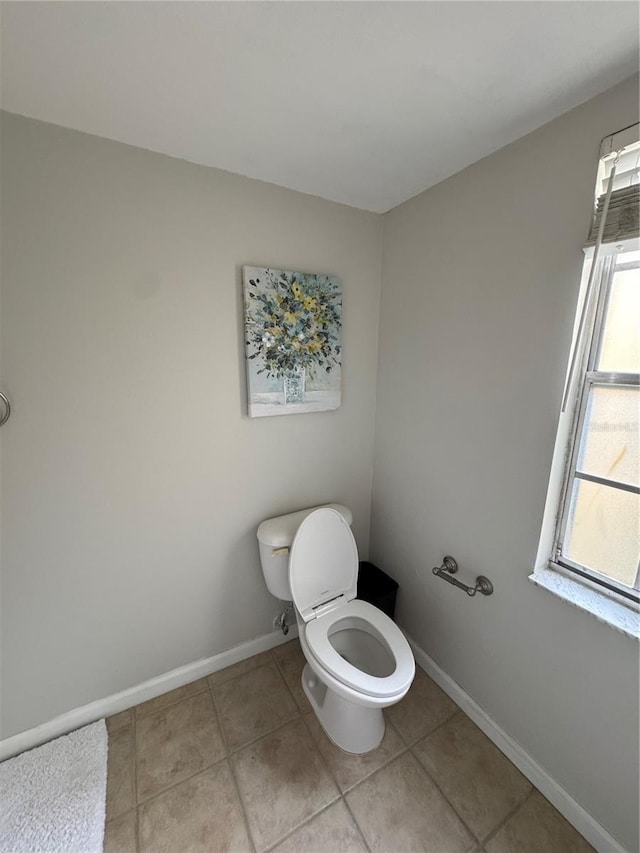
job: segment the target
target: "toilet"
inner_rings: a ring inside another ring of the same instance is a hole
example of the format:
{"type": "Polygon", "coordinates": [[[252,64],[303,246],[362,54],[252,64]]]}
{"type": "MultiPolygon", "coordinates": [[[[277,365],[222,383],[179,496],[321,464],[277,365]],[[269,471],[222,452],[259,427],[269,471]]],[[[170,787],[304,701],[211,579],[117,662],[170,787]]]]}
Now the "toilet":
{"type": "Polygon", "coordinates": [[[406,694],[414,678],[415,664],[408,642],[396,624],[374,605],[357,599],[358,553],[351,526],[351,510],[339,504],[330,504],[266,520],[258,528],[261,564],[268,590],[279,599],[293,601],[302,649],[307,662],[302,673],[302,686],[311,706],[328,737],[345,752],[360,754],[375,749],[383,739],[385,728],[383,709],[400,701],[406,694]]]}

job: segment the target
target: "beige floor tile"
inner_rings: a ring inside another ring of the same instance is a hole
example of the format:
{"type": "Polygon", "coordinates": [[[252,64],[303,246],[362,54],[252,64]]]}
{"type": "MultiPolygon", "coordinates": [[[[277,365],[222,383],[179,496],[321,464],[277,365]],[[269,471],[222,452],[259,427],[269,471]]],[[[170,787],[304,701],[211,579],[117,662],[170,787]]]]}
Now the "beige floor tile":
{"type": "Polygon", "coordinates": [[[391,724],[387,720],[385,733],[382,743],[373,751],[360,755],[350,754],[340,749],[328,738],[314,714],[310,713],[303,717],[320,751],[342,792],[346,791],[405,750],[406,746],[391,724]]]}
{"type": "Polygon", "coordinates": [[[137,719],[155,712],[196,694],[208,689],[208,683],[207,678],[202,678],[195,681],[153,698],[135,707],[135,713],[137,719]]]}
{"type": "Polygon", "coordinates": [[[348,810],[343,801],[339,800],[297,830],[282,843],[275,848],[271,853],[368,853],[360,833],[348,810]]]}
{"type": "Polygon", "coordinates": [[[275,843],[337,797],[339,793],[324,764],[303,720],[299,718],[244,748],[231,757],[255,845],[259,852],[275,843]]]}
{"type": "Polygon", "coordinates": [[[172,788],[140,806],[139,810],[140,836],[140,853],[218,853],[251,851],[251,844],[248,837],[240,802],[227,761],[222,761],[202,773],[172,788]]]}
{"type": "Polygon", "coordinates": [[[411,754],[406,753],[386,767],[374,774],[347,794],[346,800],[371,850],[386,853],[390,851],[442,853],[462,853],[474,847],[475,842],[437,788],[411,754]]]}
{"type": "Polygon", "coordinates": [[[128,725],[108,736],[108,763],[106,805],[106,820],[111,820],[118,817],[135,807],[134,783],[133,742],[133,725],[128,725]]]}
{"type": "Polygon", "coordinates": [[[136,853],[137,849],[137,825],[136,810],[131,810],[117,818],[106,823],[105,828],[104,848],[103,853],[136,853]]]}
{"type": "Polygon", "coordinates": [[[205,691],[136,721],[136,757],[138,802],[143,801],[172,785],[179,783],[216,762],[224,756],[224,747],[210,692],[205,691]]]}
{"type": "Polygon", "coordinates": [[[456,704],[425,674],[423,670],[416,666],[416,673],[414,681],[406,697],[400,702],[388,708],[386,713],[407,744],[411,744],[431,731],[458,711],[456,704]]]}
{"type": "Polygon", "coordinates": [[[133,709],[131,708],[106,718],[106,724],[108,733],[111,734],[126,726],[131,725],[133,721],[133,709]]]}
{"type": "Polygon", "coordinates": [[[466,824],[479,840],[486,838],[531,791],[531,784],[493,744],[469,718],[462,714],[457,715],[413,747],[413,752],[434,779],[466,824]]]}
{"type": "Polygon", "coordinates": [[[218,671],[212,674],[208,677],[209,682],[212,687],[236,677],[272,661],[271,652],[266,651],[218,671]]]}
{"type": "Polygon", "coordinates": [[[295,637],[272,648],[271,653],[278,661],[290,655],[295,648],[300,648],[299,638],[295,637]]]}
{"type": "Polygon", "coordinates": [[[537,790],[533,794],[525,803],[506,823],[491,840],[485,844],[486,853],[588,853],[594,850],[582,837],[537,790]]]}
{"type": "Polygon", "coordinates": [[[296,717],[298,710],[274,662],[272,661],[233,679],[218,685],[213,688],[221,723],[228,747],[231,751],[261,736],[296,717]]]}
{"type": "Polygon", "coordinates": [[[304,712],[312,710],[310,704],[302,688],[301,679],[303,669],[306,663],[299,641],[296,639],[276,648],[273,651],[288,686],[299,708],[304,712]]]}

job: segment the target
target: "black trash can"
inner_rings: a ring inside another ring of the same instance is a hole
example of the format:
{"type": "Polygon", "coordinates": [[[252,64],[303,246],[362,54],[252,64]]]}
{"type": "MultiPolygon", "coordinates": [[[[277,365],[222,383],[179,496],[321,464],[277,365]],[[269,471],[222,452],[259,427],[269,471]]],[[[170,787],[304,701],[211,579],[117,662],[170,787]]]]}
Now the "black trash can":
{"type": "Polygon", "coordinates": [[[360,560],[357,587],[357,598],[372,604],[381,610],[392,619],[394,618],[395,605],[398,586],[397,582],[372,563],[360,560]]]}

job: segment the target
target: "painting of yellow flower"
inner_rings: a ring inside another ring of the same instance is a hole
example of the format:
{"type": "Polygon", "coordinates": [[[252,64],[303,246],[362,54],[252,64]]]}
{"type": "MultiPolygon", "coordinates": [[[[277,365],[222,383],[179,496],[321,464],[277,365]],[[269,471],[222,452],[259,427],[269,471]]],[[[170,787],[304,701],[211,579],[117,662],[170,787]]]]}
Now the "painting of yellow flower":
{"type": "Polygon", "coordinates": [[[244,266],[243,274],[249,413],[251,417],[332,410],[340,407],[341,375],[342,282],[337,276],[244,266]]]}

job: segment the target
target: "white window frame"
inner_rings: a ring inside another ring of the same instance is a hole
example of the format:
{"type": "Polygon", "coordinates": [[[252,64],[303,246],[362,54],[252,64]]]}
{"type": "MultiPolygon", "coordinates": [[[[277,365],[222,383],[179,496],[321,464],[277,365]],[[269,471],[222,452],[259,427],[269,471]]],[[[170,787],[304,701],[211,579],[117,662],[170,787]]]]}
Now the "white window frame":
{"type": "MultiPolygon", "coordinates": [[[[555,560],[561,511],[566,492],[573,448],[579,441],[578,425],[579,413],[577,409],[582,372],[576,370],[574,380],[568,390],[568,399],[571,403],[560,415],[546,499],[541,533],[533,573],[529,575],[529,581],[573,606],[590,614],[619,632],[636,640],[640,640],[640,604],[617,591],[613,584],[605,586],[594,575],[580,574],[555,560]]],[[[587,293],[590,264],[585,262],[580,290],[571,346],[572,353],[578,345],[579,320],[587,293]]],[[[599,254],[602,265],[610,255],[616,255],[623,251],[640,251],[640,240],[628,240],[615,245],[602,245],[599,254]]],[[[593,255],[593,247],[585,250],[585,260],[590,261],[593,255]]],[[[593,326],[587,332],[593,339],[593,326]]],[[[586,367],[583,359],[581,366],[586,367]]]]}
{"type": "MultiPolygon", "coordinates": [[[[602,333],[605,308],[611,285],[616,256],[624,252],[640,251],[640,239],[632,238],[613,244],[602,244],[598,247],[593,285],[598,292],[588,293],[588,283],[594,252],[594,247],[585,248],[585,259],[570,352],[580,354],[577,367],[568,366],[565,391],[565,405],[560,415],[544,511],[541,535],[530,581],[574,606],[589,613],[629,637],[640,640],[640,604],[634,597],[635,592],[589,569],[573,564],[562,558],[562,541],[571,494],[589,383],[598,377],[597,372],[589,369],[594,367],[602,333]],[[581,320],[587,298],[590,304],[585,319],[581,320]]],[[[615,153],[638,141],[640,125],[634,125],[608,137],[602,141],[597,181],[598,194],[610,171],[615,153]]],[[[612,384],[637,386],[637,375],[608,374],[605,378],[612,384]]]]}
{"type": "Polygon", "coordinates": [[[607,310],[614,273],[619,270],[640,268],[640,261],[627,263],[618,260],[621,254],[638,249],[638,241],[631,242],[610,247],[598,261],[594,278],[591,315],[584,327],[584,342],[577,342],[578,347],[582,343],[583,359],[576,372],[570,412],[572,423],[568,438],[565,467],[558,508],[550,567],[556,570],[566,570],[601,587],[608,593],[637,605],[640,601],[640,568],[636,574],[635,582],[632,588],[623,585],[589,567],[576,563],[563,553],[563,544],[570,512],[571,499],[575,479],[582,479],[638,494],[640,487],[580,472],[577,466],[589,393],[594,386],[627,387],[639,388],[640,384],[640,375],[635,373],[617,373],[597,370],[607,310]]]}

